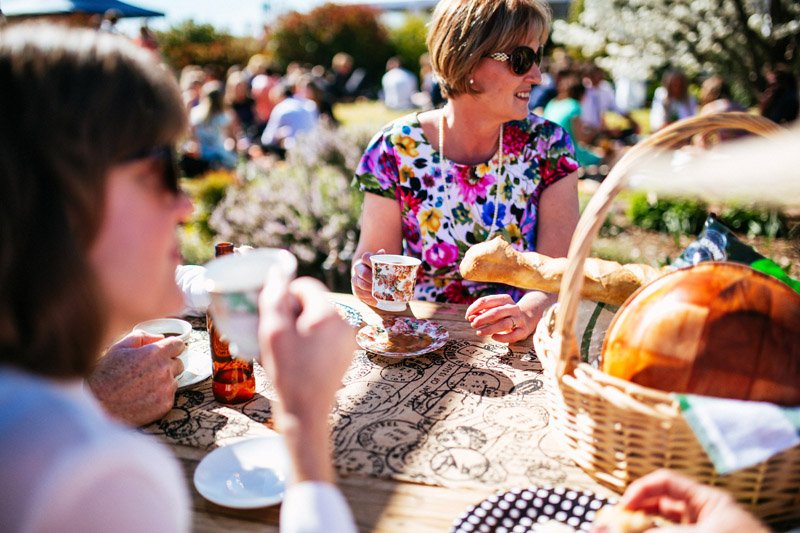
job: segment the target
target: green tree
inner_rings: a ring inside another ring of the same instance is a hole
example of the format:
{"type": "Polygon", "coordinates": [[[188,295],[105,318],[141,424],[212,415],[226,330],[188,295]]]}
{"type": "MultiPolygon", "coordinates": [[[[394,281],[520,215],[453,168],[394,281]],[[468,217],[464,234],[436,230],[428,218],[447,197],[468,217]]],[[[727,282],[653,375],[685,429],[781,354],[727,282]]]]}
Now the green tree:
{"type": "Polygon", "coordinates": [[[402,25],[390,31],[390,40],[395,52],[402,60],[406,68],[418,75],[419,68],[419,59],[421,55],[427,52],[426,40],[427,32],[427,19],[418,15],[409,15],[405,19],[402,25]]]}
{"type": "Polygon", "coordinates": [[[575,23],[556,21],[552,40],[580,49],[583,55],[597,58],[598,63],[616,76],[646,80],[670,65],[682,67],[690,73],[713,72],[720,74],[732,84],[735,96],[748,105],[755,101],[763,84],[763,67],[781,62],[791,64],[796,72],[800,70],[800,4],[797,0],[583,0],[583,9],[575,23]]]}
{"type": "Polygon", "coordinates": [[[269,51],[278,64],[284,67],[290,62],[295,61],[329,67],[333,56],[339,52],[345,52],[353,56],[356,68],[361,67],[366,69],[370,80],[376,81],[384,70],[386,59],[391,55],[392,50],[386,30],[379,21],[377,11],[368,7],[339,5],[328,3],[314,9],[306,14],[291,12],[278,19],[271,33],[267,46],[269,51]]]}
{"type": "Polygon", "coordinates": [[[260,51],[260,45],[256,39],[248,38],[238,38],[225,32],[219,31],[209,24],[196,24],[192,19],[178,24],[163,32],[157,33],[161,50],[166,62],[177,71],[190,64],[203,66],[216,65],[223,71],[232,65],[244,65],[252,55],[260,51]]]}

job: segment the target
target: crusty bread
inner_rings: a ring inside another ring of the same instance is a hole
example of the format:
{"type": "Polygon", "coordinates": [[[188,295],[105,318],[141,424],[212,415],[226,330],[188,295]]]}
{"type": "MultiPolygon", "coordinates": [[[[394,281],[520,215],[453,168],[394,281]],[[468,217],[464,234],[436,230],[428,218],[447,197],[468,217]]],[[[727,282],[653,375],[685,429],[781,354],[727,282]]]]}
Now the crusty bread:
{"type": "MultiPolygon", "coordinates": [[[[553,258],[534,252],[517,252],[504,240],[498,236],[491,240],[472,246],[466,253],[460,265],[460,273],[464,279],[476,281],[501,283],[527,289],[558,293],[567,264],[567,258],[553,258]]],[[[656,269],[646,264],[632,264],[622,265],[616,262],[589,257],[584,264],[584,284],[580,295],[584,298],[614,305],[621,305],[634,291],[658,277],[661,273],[656,269]]]]}

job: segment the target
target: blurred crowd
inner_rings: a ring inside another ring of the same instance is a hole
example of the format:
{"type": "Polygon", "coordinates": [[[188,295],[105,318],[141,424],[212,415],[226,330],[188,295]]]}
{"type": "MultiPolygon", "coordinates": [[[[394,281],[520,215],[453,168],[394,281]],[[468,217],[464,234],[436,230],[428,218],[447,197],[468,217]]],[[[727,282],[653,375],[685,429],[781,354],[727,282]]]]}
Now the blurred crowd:
{"type": "MultiPolygon", "coordinates": [[[[246,65],[235,65],[224,71],[214,66],[186,65],[178,75],[192,128],[181,150],[181,166],[185,175],[192,177],[217,168],[233,169],[240,159],[281,159],[296,142],[297,136],[311,132],[321,123],[338,124],[332,109],[336,103],[379,98],[391,110],[422,110],[441,107],[445,103],[427,53],[420,56],[418,66],[406,65],[400,57],[389,58],[378,89],[370,85],[365,68],[357,67],[351,55],[341,52],[334,55],[329,66],[291,63],[282,71],[262,53],[252,56],[246,65]]],[[[690,79],[679,68],[664,71],[660,84],[650,96],[646,81],[623,78],[611,80],[609,74],[592,61],[577,62],[557,47],[544,57],[540,67],[542,78],[541,84],[531,88],[529,110],[555,122],[566,129],[573,141],[584,176],[602,178],[627,147],[636,143],[643,133],[656,131],[678,120],[699,114],[747,110],[733,98],[728,81],[716,73],[696,80],[695,90],[690,90],[690,79]],[[649,121],[635,120],[631,113],[647,107],[649,102],[649,121]]],[[[752,112],[757,112],[781,125],[796,121],[799,112],[798,79],[790,67],[780,64],[762,71],[767,84],[752,112]]],[[[143,25],[133,42],[158,54],[158,43],[153,32],[143,25]]],[[[93,22],[99,31],[116,32],[117,13],[111,10],[93,22]]],[[[699,138],[694,141],[700,147],[738,136],[737,132],[722,132],[713,139],[699,138]]]]}

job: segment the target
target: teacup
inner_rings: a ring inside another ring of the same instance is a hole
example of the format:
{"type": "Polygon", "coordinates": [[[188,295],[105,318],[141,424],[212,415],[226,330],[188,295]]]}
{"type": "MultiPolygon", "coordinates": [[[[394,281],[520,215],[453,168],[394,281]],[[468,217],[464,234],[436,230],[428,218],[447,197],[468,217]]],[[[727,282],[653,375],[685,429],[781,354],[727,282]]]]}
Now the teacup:
{"type": "Polygon", "coordinates": [[[406,309],[407,303],[413,299],[414,291],[418,268],[422,264],[419,259],[402,255],[378,254],[370,257],[373,272],[372,295],[376,300],[378,309],[398,312],[406,309]]]}
{"type": "Polygon", "coordinates": [[[133,327],[135,329],[142,330],[148,333],[158,335],[163,335],[166,337],[176,337],[184,343],[185,348],[178,357],[183,364],[184,369],[188,368],[188,343],[192,329],[191,323],[183,320],[174,318],[160,318],[142,322],[133,327]]]}
{"type": "Polygon", "coordinates": [[[260,353],[257,336],[259,316],[258,311],[258,298],[270,272],[277,268],[276,274],[290,279],[294,277],[297,269],[297,261],[294,255],[284,249],[260,248],[241,254],[226,255],[213,260],[206,265],[206,287],[211,298],[210,311],[215,327],[229,343],[231,355],[243,359],[256,359],[260,353]]]}

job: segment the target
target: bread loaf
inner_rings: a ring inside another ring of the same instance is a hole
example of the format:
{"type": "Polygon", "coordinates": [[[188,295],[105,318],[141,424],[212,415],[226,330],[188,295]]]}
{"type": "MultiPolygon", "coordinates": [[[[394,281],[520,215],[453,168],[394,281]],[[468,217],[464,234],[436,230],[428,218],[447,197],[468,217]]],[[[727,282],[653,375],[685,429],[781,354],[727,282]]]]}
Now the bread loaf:
{"type": "Polygon", "coordinates": [[[800,405],[800,295],[784,283],[744,265],[720,262],[704,262],[663,276],[633,296],[617,313],[608,330],[602,350],[602,370],[610,375],[660,390],[725,398],[768,402],[792,407],[800,405]]]}
{"type": "MultiPolygon", "coordinates": [[[[491,240],[472,246],[466,253],[460,265],[460,273],[464,279],[485,282],[501,283],[527,289],[557,293],[567,266],[567,258],[553,258],[534,252],[520,252],[514,249],[500,236],[491,240]]],[[[648,265],[640,264],[632,264],[622,265],[616,262],[589,257],[584,264],[584,283],[581,293],[583,298],[620,306],[628,296],[660,275],[658,270],[648,265]]]]}

